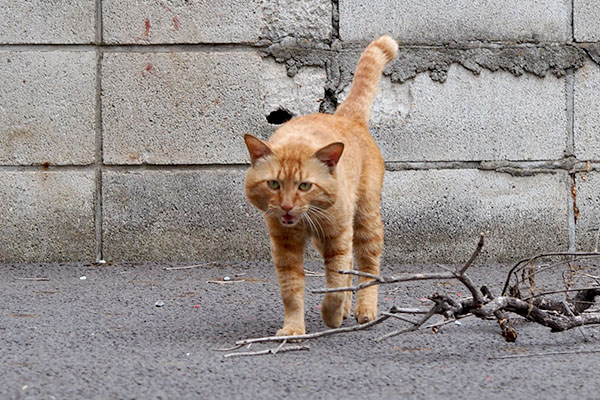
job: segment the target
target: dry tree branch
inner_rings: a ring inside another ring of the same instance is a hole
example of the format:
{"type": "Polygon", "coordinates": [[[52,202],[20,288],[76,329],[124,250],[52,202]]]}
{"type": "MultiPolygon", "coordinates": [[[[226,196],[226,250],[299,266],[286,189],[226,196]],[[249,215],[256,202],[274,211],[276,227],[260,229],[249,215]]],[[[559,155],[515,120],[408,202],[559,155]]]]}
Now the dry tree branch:
{"type": "Polygon", "coordinates": [[[451,270],[444,273],[425,273],[407,274],[400,277],[384,277],[359,271],[349,270],[341,270],[337,272],[341,274],[353,275],[372,278],[373,280],[354,286],[346,287],[339,287],[311,290],[315,294],[348,291],[356,292],[371,286],[412,281],[431,280],[457,279],[466,286],[471,293],[476,302],[481,304],[483,300],[481,293],[477,289],[469,277],[465,275],[466,270],[471,266],[483,247],[485,234],[481,233],[479,241],[475,250],[467,262],[461,267],[453,271],[451,270]]]}
{"type": "Polygon", "coordinates": [[[600,324],[600,314],[578,315],[573,316],[548,312],[540,308],[529,302],[512,297],[501,296],[496,298],[472,312],[480,318],[487,318],[493,316],[497,310],[512,312],[528,319],[550,328],[552,332],[558,332],[568,330],[579,326],[588,325],[600,324]]]}
{"type": "Polygon", "coordinates": [[[600,257],[600,252],[550,252],[546,253],[540,253],[534,256],[529,258],[523,259],[514,264],[512,268],[509,271],[501,295],[505,296],[509,287],[511,278],[513,275],[518,278],[516,275],[517,269],[523,265],[527,265],[531,263],[540,258],[556,256],[588,257],[600,257]]]}
{"type": "MultiPolygon", "coordinates": [[[[313,290],[312,293],[326,293],[348,291],[356,292],[374,285],[392,284],[411,281],[456,279],[468,289],[473,297],[456,300],[449,296],[436,293],[428,298],[435,303],[430,309],[418,308],[400,308],[395,306],[375,320],[364,324],[322,331],[301,335],[252,338],[237,341],[236,346],[229,349],[217,349],[221,351],[235,350],[245,345],[268,342],[281,342],[277,348],[245,353],[230,353],[227,357],[251,355],[274,354],[285,351],[304,350],[301,345],[297,348],[283,347],[286,341],[300,341],[335,334],[363,330],[378,324],[390,318],[395,318],[411,324],[409,328],[394,331],[375,339],[378,342],[397,335],[418,330],[434,315],[441,315],[450,321],[472,316],[484,319],[497,319],[506,341],[516,341],[517,334],[508,317],[510,312],[550,328],[553,333],[587,325],[600,324],[600,312],[586,312],[600,295],[600,286],[581,287],[576,289],[550,290],[535,294],[535,275],[541,271],[536,271],[534,261],[540,258],[555,256],[571,256],[573,261],[586,257],[599,257],[600,253],[594,252],[565,252],[543,253],[518,261],[509,271],[501,296],[494,296],[485,285],[478,289],[466,273],[479,254],[484,244],[484,235],[481,234],[477,245],[468,261],[459,268],[452,269],[439,265],[447,272],[406,274],[398,277],[388,277],[356,271],[340,270],[340,274],[355,275],[370,278],[367,282],[354,286],[329,288],[313,290]],[[522,282],[528,281],[529,285],[522,287],[531,291],[527,299],[521,299],[519,291],[519,271],[523,272],[522,282]],[[574,299],[559,301],[544,297],[545,295],[576,292],[574,299]],[[417,322],[394,314],[424,314],[417,322]],[[509,288],[512,276],[518,282],[509,288]],[[506,296],[509,289],[518,296],[506,296]]],[[[571,262],[560,262],[544,266],[545,270],[571,262]]],[[[597,281],[598,277],[587,274],[578,274],[579,278],[585,275],[597,281]]],[[[428,327],[441,325],[437,323],[428,327]]]]}

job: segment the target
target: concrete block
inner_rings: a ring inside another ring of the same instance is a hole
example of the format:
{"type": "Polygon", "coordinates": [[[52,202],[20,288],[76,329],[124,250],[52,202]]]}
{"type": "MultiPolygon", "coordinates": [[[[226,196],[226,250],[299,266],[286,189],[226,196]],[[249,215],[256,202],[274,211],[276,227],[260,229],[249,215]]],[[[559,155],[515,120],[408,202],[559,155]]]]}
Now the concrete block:
{"type": "Polygon", "coordinates": [[[540,41],[561,42],[570,40],[570,0],[513,0],[500,2],[493,0],[480,0],[475,2],[470,0],[426,0],[409,0],[405,1],[383,0],[375,2],[363,2],[356,0],[339,0],[340,24],[340,38],[345,41],[369,41],[387,32],[403,43],[447,43],[455,41],[540,41]]]}
{"type": "Polygon", "coordinates": [[[549,76],[543,79],[530,75],[514,76],[507,72],[491,72],[483,69],[478,76],[460,66],[452,65],[445,83],[434,82],[427,74],[420,74],[413,80],[400,84],[391,84],[388,78],[382,79],[381,90],[373,105],[371,123],[371,132],[380,146],[386,161],[465,161],[488,160],[537,160],[562,158],[567,144],[566,84],[564,80],[549,76]]]}
{"type": "MultiPolygon", "coordinates": [[[[474,170],[388,171],[384,187],[382,209],[386,233],[385,262],[418,263],[462,263],[469,257],[477,241],[479,232],[486,232],[488,239],[480,260],[506,262],[545,250],[565,250],[568,246],[567,201],[568,187],[566,174],[544,174],[531,177],[520,177],[474,170]]],[[[103,174],[104,258],[111,261],[142,260],[198,261],[211,260],[270,260],[268,233],[259,212],[248,204],[243,193],[244,171],[230,168],[213,168],[196,171],[146,171],[132,172],[108,171],[103,174]]],[[[310,251],[307,259],[319,259],[314,251],[310,251]]]]}
{"type": "Polygon", "coordinates": [[[58,1],[36,0],[24,1],[0,0],[0,44],[60,44],[91,43],[95,42],[95,28],[96,0],[64,0],[58,1]]]}
{"type": "Polygon", "coordinates": [[[190,2],[186,0],[176,0],[167,2],[156,0],[141,2],[125,2],[117,0],[104,0],[102,4],[103,10],[103,37],[105,42],[110,44],[133,43],[249,43],[262,39],[275,40],[290,36],[317,41],[330,40],[332,35],[332,7],[330,3],[317,0],[310,0],[299,2],[291,0],[268,1],[252,0],[241,2],[218,1],[214,2],[190,2]]]}
{"type": "Polygon", "coordinates": [[[95,256],[95,218],[94,207],[95,175],[93,171],[44,172],[2,171],[0,175],[0,253],[0,262],[26,262],[93,261],[95,256]]]}
{"type": "Polygon", "coordinates": [[[296,115],[318,111],[319,99],[323,98],[325,73],[319,68],[304,68],[293,78],[287,77],[285,66],[248,51],[228,51],[224,52],[162,53],[105,53],[102,68],[103,77],[102,88],[104,162],[111,164],[162,164],[247,163],[249,158],[242,137],[244,133],[252,133],[266,138],[276,127],[267,122],[266,116],[278,108],[283,108],[296,115]]]}
{"type": "Polygon", "coordinates": [[[600,115],[598,111],[600,108],[600,93],[598,90],[600,83],[600,68],[597,64],[589,62],[582,68],[575,72],[574,115],[574,144],[576,157],[582,160],[600,160],[600,115]]]}
{"type": "Polygon", "coordinates": [[[213,168],[199,171],[152,171],[126,172],[108,171],[103,174],[103,222],[104,256],[106,260],[164,261],[265,260],[270,259],[269,238],[261,214],[247,202],[243,190],[245,171],[240,169],[213,168]]]}
{"type": "Polygon", "coordinates": [[[575,41],[584,42],[595,42],[600,41],[600,9],[596,0],[573,0],[573,23],[574,37],[575,41]]]}
{"type": "Polygon", "coordinates": [[[388,262],[407,263],[463,263],[468,259],[475,247],[480,232],[486,233],[486,243],[479,260],[490,262],[509,262],[544,251],[566,251],[568,247],[568,205],[569,181],[567,173],[543,174],[526,177],[517,177],[490,171],[468,170],[423,170],[386,172],[383,192],[382,211],[385,228],[385,244],[384,257],[388,262]]]}
{"type": "Polygon", "coordinates": [[[0,165],[21,165],[38,164],[48,162],[52,164],[89,164],[94,162],[95,144],[95,121],[96,61],[94,52],[32,51],[17,52],[13,51],[0,51],[0,147],[0,165]]]}
{"type": "Polygon", "coordinates": [[[600,172],[594,171],[589,173],[584,172],[576,175],[576,204],[579,211],[578,217],[576,223],[576,249],[579,251],[598,251],[598,242],[600,226],[600,172]]]}

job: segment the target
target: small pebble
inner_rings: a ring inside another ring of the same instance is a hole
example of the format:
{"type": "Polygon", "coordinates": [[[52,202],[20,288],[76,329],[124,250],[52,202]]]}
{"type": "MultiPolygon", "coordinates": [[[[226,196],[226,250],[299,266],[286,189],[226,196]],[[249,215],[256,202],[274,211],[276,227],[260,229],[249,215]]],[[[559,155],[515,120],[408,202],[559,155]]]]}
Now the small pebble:
{"type": "Polygon", "coordinates": [[[227,276],[222,279],[225,281],[229,281],[232,279],[228,276],[227,276]]]}
{"type": "Polygon", "coordinates": [[[107,262],[104,260],[100,260],[96,263],[100,264],[104,264],[107,262]]]}
{"type": "Polygon", "coordinates": [[[161,300],[157,300],[159,301],[156,301],[155,306],[158,307],[162,307],[166,304],[161,300]]]}
{"type": "Polygon", "coordinates": [[[82,276],[78,279],[82,280],[86,280],[88,278],[86,276],[82,276]]]}
{"type": "Polygon", "coordinates": [[[456,324],[454,325],[460,325],[458,326],[462,325],[462,322],[461,322],[457,320],[453,322],[456,324]]]}

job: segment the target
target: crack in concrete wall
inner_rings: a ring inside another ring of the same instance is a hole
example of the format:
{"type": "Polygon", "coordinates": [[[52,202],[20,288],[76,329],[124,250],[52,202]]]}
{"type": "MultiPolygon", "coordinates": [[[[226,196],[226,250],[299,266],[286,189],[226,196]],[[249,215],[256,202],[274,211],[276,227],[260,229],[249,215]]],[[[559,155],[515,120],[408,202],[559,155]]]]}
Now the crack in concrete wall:
{"type": "MultiPolygon", "coordinates": [[[[600,44],[540,44],[538,45],[521,45],[489,47],[476,47],[472,45],[463,47],[400,47],[398,56],[384,72],[393,82],[402,83],[415,78],[418,74],[427,73],[432,80],[442,83],[446,81],[451,64],[459,64],[477,76],[482,70],[499,71],[506,71],[516,76],[531,74],[542,78],[550,74],[560,78],[565,76],[568,71],[573,71],[583,67],[587,58],[600,64],[600,44]]],[[[336,40],[331,46],[288,37],[278,42],[273,43],[262,49],[263,55],[286,65],[288,76],[293,77],[300,68],[308,66],[325,68],[327,76],[324,101],[321,107],[321,112],[333,112],[337,105],[337,97],[351,81],[355,65],[363,47],[357,49],[355,45],[348,45],[336,40]]]]}

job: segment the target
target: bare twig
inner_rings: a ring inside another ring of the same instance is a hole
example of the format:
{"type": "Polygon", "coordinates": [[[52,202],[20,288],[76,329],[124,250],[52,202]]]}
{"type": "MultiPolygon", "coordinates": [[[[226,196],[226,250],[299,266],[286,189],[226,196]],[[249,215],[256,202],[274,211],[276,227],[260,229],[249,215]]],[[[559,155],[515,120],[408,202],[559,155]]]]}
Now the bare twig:
{"type": "Polygon", "coordinates": [[[401,308],[394,306],[393,305],[389,311],[391,313],[412,314],[427,314],[429,311],[429,309],[421,308],[401,308]]]}
{"type": "Polygon", "coordinates": [[[600,286],[591,286],[593,287],[588,287],[569,289],[555,290],[551,291],[539,292],[530,297],[522,299],[525,301],[532,300],[530,299],[535,298],[551,294],[567,293],[572,292],[576,292],[592,290],[600,290],[600,286]]]}
{"type": "Polygon", "coordinates": [[[439,327],[453,323],[457,323],[455,322],[457,321],[471,317],[475,316],[474,315],[470,313],[468,313],[452,319],[444,319],[439,322],[432,324],[423,326],[423,329],[439,328],[439,327]]]}
{"type": "Polygon", "coordinates": [[[258,351],[250,352],[243,352],[223,354],[223,358],[227,358],[245,356],[253,356],[270,354],[274,354],[293,351],[300,351],[307,350],[311,349],[307,346],[300,345],[283,347],[281,345],[274,349],[267,349],[258,351]]]}
{"type": "Polygon", "coordinates": [[[283,340],[285,341],[282,341],[279,345],[272,353],[273,354],[275,354],[280,351],[283,346],[287,343],[287,340],[283,340]]]}
{"type": "Polygon", "coordinates": [[[459,275],[463,275],[466,271],[472,264],[476,258],[479,254],[484,244],[484,233],[480,233],[480,237],[476,248],[469,259],[469,260],[463,265],[464,266],[455,272],[459,275]]]}
{"type": "Polygon", "coordinates": [[[274,342],[286,340],[299,340],[312,339],[328,335],[363,330],[378,324],[389,318],[387,315],[383,315],[370,322],[349,327],[338,328],[301,335],[281,336],[273,336],[269,337],[253,338],[236,341],[236,345],[244,345],[252,343],[267,342],[274,342]]]}
{"type": "Polygon", "coordinates": [[[374,285],[388,284],[420,280],[430,280],[457,279],[466,286],[473,296],[477,304],[483,304],[482,296],[468,276],[465,275],[466,270],[471,266],[475,259],[479,254],[484,243],[484,234],[482,233],[476,248],[467,262],[460,268],[454,271],[450,271],[443,273],[425,273],[409,274],[399,277],[385,277],[352,270],[343,270],[337,271],[341,274],[347,274],[372,278],[373,280],[354,286],[348,287],[338,287],[312,290],[313,294],[347,291],[355,292],[374,285]]]}
{"type": "MultiPolygon", "coordinates": [[[[433,280],[456,279],[453,273],[418,273],[414,274],[407,274],[400,277],[379,277],[380,279],[366,282],[359,285],[347,287],[339,287],[319,289],[312,290],[311,292],[315,294],[336,292],[349,291],[356,292],[371,286],[385,284],[391,284],[403,282],[426,280],[433,280]]],[[[337,271],[341,273],[360,276],[359,271],[345,270],[347,271],[337,271]]]]}
{"type": "Polygon", "coordinates": [[[212,262],[208,262],[208,263],[199,264],[187,266],[173,267],[164,267],[163,269],[168,271],[177,270],[182,270],[195,268],[204,266],[208,265],[213,264],[212,262]]]}
{"type": "Polygon", "coordinates": [[[243,279],[234,279],[226,281],[214,280],[210,280],[206,281],[206,283],[217,284],[223,284],[238,283],[245,282],[245,280],[243,279]]]}
{"type": "Polygon", "coordinates": [[[398,319],[402,321],[407,322],[411,324],[415,325],[418,323],[409,319],[396,314],[391,313],[387,312],[384,312],[383,315],[387,315],[393,318],[398,319]]]}
{"type": "Polygon", "coordinates": [[[541,253],[529,258],[520,260],[512,267],[508,273],[501,295],[505,296],[509,287],[511,277],[521,265],[531,263],[539,258],[557,256],[589,257],[600,257],[600,252],[550,252],[548,253],[541,253]]]}
{"type": "Polygon", "coordinates": [[[244,344],[240,344],[227,348],[216,348],[212,350],[220,352],[232,351],[236,350],[244,346],[244,344]]]}
{"type": "Polygon", "coordinates": [[[338,270],[338,273],[349,275],[347,274],[353,275],[370,278],[383,283],[385,280],[381,276],[361,271],[349,270],[338,270]]]}
{"type": "Polygon", "coordinates": [[[375,340],[376,342],[380,342],[389,338],[402,334],[418,330],[422,325],[434,315],[438,313],[438,307],[436,304],[423,318],[416,323],[412,322],[413,326],[407,329],[394,331],[380,337],[375,340]]]}
{"type": "Polygon", "coordinates": [[[42,277],[16,277],[14,278],[18,280],[29,281],[50,281],[50,278],[42,277]]]}
{"type": "Polygon", "coordinates": [[[569,351],[554,352],[538,353],[523,354],[513,355],[502,356],[488,357],[489,360],[500,359],[523,358],[543,356],[564,355],[577,354],[600,353],[600,349],[596,350],[591,350],[569,351]]]}

